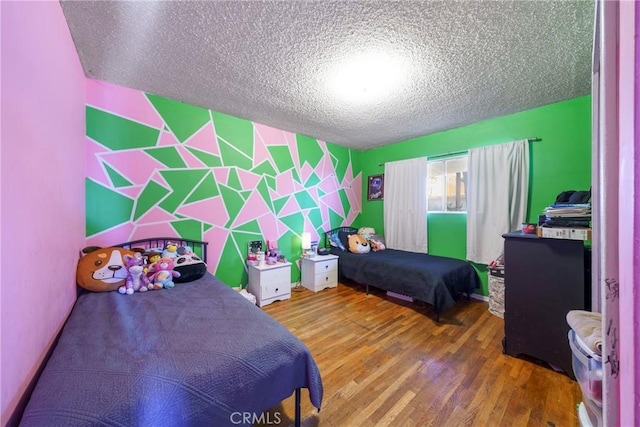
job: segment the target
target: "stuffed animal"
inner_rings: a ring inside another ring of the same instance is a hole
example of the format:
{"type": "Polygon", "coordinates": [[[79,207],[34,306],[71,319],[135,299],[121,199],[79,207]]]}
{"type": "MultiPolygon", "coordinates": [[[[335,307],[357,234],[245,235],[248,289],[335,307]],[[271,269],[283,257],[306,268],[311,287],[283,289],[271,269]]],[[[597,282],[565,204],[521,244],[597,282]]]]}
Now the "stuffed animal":
{"type": "Polygon", "coordinates": [[[369,244],[366,239],[362,236],[358,234],[352,234],[348,236],[348,246],[350,252],[358,254],[362,254],[370,252],[371,248],[369,244]]]}
{"type": "Polygon", "coordinates": [[[125,284],[118,289],[119,294],[125,294],[130,295],[137,291],[142,292],[152,289],[150,285],[150,281],[144,273],[145,265],[144,259],[140,253],[136,253],[134,256],[126,255],[123,256],[128,273],[125,284]]]}
{"type": "Polygon", "coordinates": [[[176,258],[178,255],[178,245],[174,243],[170,242],[167,242],[166,246],[162,253],[162,258],[176,258]]]}
{"type": "Polygon", "coordinates": [[[118,290],[120,286],[124,285],[128,272],[123,258],[125,255],[130,256],[135,256],[135,251],[118,247],[112,247],[102,248],[94,246],[85,248],[81,252],[82,256],[79,261],[77,266],[76,277],[77,284],[83,288],[95,292],[105,292],[118,290]]]}
{"type": "Polygon", "coordinates": [[[207,270],[206,264],[197,255],[191,252],[178,256],[175,260],[174,272],[179,273],[179,277],[175,277],[175,283],[182,283],[196,280],[204,276],[207,270]]]}
{"type": "Polygon", "coordinates": [[[362,227],[358,230],[358,234],[362,236],[367,240],[370,240],[375,233],[375,229],[371,227],[362,227]]]}
{"type": "Polygon", "coordinates": [[[183,255],[191,253],[193,253],[193,251],[191,247],[189,246],[179,246],[177,249],[177,254],[179,255],[183,255]]]}
{"type": "Polygon", "coordinates": [[[153,251],[146,251],[144,254],[147,260],[147,264],[144,269],[144,274],[148,276],[149,275],[149,271],[153,265],[154,264],[159,260],[161,259],[161,252],[153,251]]]}
{"type": "Polygon", "coordinates": [[[163,257],[150,268],[150,273],[149,280],[152,281],[152,289],[173,288],[175,285],[173,281],[173,277],[180,277],[180,273],[174,270],[174,258],[165,258],[163,257]]]}
{"type": "Polygon", "coordinates": [[[339,237],[338,234],[332,234],[330,238],[330,245],[333,247],[335,247],[343,251],[345,251],[347,250],[344,246],[339,237]]]}
{"type": "Polygon", "coordinates": [[[379,251],[386,249],[385,245],[382,241],[374,239],[373,239],[368,240],[368,241],[372,251],[376,252],[379,251]]]}

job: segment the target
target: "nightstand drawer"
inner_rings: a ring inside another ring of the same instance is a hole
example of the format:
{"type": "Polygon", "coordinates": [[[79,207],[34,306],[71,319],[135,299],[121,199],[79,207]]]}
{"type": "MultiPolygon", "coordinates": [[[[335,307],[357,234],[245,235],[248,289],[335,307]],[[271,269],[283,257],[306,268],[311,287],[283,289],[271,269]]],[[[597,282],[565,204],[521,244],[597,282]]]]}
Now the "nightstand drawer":
{"type": "Polygon", "coordinates": [[[261,267],[253,266],[249,266],[249,282],[247,287],[250,293],[256,296],[258,306],[262,307],[275,301],[289,299],[291,294],[291,264],[287,263],[281,264],[279,263],[273,266],[267,266],[261,267]]]}
{"type": "Polygon", "coordinates": [[[276,297],[284,295],[290,293],[291,288],[291,284],[286,282],[264,284],[262,287],[261,292],[261,296],[263,300],[265,300],[276,297]]]}
{"type": "Polygon", "coordinates": [[[328,285],[332,284],[337,283],[338,273],[337,269],[333,269],[326,272],[322,272],[322,271],[315,275],[314,286],[319,287],[323,285],[328,285]]]}
{"type": "Polygon", "coordinates": [[[337,279],[337,259],[325,260],[327,261],[315,262],[313,263],[314,271],[314,275],[333,274],[334,272],[337,279]]]}

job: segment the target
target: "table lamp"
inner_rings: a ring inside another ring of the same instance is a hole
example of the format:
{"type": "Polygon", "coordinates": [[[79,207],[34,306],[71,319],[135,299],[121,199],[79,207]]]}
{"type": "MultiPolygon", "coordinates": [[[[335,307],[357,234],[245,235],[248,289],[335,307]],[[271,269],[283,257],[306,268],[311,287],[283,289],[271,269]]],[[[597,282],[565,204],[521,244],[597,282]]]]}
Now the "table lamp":
{"type": "Polygon", "coordinates": [[[303,256],[308,256],[311,248],[311,236],[309,232],[303,232],[301,238],[302,244],[301,242],[303,256]]]}

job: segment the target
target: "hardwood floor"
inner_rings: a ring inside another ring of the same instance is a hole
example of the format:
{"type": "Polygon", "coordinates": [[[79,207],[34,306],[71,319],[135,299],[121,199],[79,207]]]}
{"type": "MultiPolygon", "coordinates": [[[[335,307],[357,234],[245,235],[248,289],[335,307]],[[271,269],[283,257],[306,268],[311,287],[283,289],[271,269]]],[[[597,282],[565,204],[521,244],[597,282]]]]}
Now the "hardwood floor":
{"type": "MultiPolygon", "coordinates": [[[[441,323],[435,323],[432,308],[425,304],[407,302],[386,296],[384,292],[375,289],[367,296],[362,285],[340,283],[338,287],[314,293],[305,289],[292,293],[292,299],[265,306],[263,310],[282,323],[305,343],[313,355],[322,375],[324,387],[322,410],[318,413],[310,404],[306,389],[302,391],[302,426],[555,426],[579,426],[576,407],[582,398],[578,384],[562,373],[556,372],[545,366],[501,354],[504,321],[488,312],[488,303],[476,300],[462,300],[452,309],[441,316],[441,323]]],[[[294,412],[294,400],[292,396],[270,411],[270,422],[280,421],[280,425],[291,425],[294,412]]]]}

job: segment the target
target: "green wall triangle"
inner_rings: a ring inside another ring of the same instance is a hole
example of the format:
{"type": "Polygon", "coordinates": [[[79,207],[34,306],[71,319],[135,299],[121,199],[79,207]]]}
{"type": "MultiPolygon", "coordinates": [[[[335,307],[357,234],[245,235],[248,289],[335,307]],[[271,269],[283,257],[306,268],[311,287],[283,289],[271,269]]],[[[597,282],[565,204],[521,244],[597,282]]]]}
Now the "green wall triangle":
{"type": "Polygon", "coordinates": [[[209,172],[205,177],[199,184],[195,190],[188,196],[184,203],[186,204],[208,199],[219,195],[219,191],[212,172],[209,172]]]}
{"type": "Polygon", "coordinates": [[[188,151],[189,151],[203,163],[209,167],[217,167],[222,166],[222,162],[219,156],[214,155],[191,147],[186,147],[188,151]]]}
{"type": "Polygon", "coordinates": [[[153,147],[157,143],[160,131],[133,121],[126,119],[92,107],[87,106],[85,110],[86,131],[86,135],[92,139],[112,150],[120,150],[138,148],[153,147]]]}
{"type": "Polygon", "coordinates": [[[86,177],[85,181],[86,213],[86,224],[85,228],[86,236],[91,236],[123,223],[128,222],[131,218],[133,207],[133,200],[101,185],[86,177]]]}
{"type": "Polygon", "coordinates": [[[153,148],[144,150],[145,152],[159,161],[169,168],[183,168],[188,167],[175,147],[168,146],[170,147],[165,147],[153,148]]]}
{"type": "Polygon", "coordinates": [[[133,184],[117,172],[107,164],[103,162],[106,170],[114,187],[118,188],[123,187],[127,187],[133,184]]]}
{"type": "Polygon", "coordinates": [[[308,162],[311,167],[315,169],[318,164],[324,155],[322,148],[318,144],[317,140],[303,135],[296,135],[297,146],[298,150],[299,162],[301,166],[305,161],[308,162]]]}
{"type": "Polygon", "coordinates": [[[149,181],[137,199],[133,220],[136,221],[150,209],[166,196],[170,191],[154,181],[149,181]]]}
{"type": "Polygon", "coordinates": [[[167,211],[173,214],[183,202],[192,190],[209,171],[208,169],[191,169],[189,170],[168,170],[160,171],[160,173],[170,186],[172,188],[172,192],[161,202],[160,206],[167,211]]]}
{"type": "Polygon", "coordinates": [[[158,112],[172,132],[180,142],[184,142],[207,123],[210,119],[209,111],[205,109],[195,106],[176,101],[159,96],[150,94],[146,94],[146,96],[158,112]]]}

